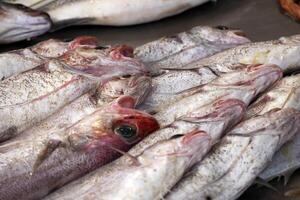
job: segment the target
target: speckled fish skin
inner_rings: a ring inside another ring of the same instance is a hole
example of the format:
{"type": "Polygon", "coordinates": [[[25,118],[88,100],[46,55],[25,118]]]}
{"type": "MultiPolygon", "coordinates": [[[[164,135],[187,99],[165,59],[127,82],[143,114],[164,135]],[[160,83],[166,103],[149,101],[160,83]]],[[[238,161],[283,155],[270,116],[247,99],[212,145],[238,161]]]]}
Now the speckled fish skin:
{"type": "Polygon", "coordinates": [[[160,39],[143,45],[135,49],[135,56],[151,67],[152,71],[156,72],[162,69],[180,69],[187,65],[198,61],[205,57],[210,56],[216,53],[224,50],[230,48],[243,44],[250,42],[250,40],[243,35],[245,35],[242,31],[238,30],[223,30],[206,26],[197,26],[188,31],[178,34],[174,36],[166,37],[160,39]]]}
{"type": "Polygon", "coordinates": [[[92,47],[96,46],[98,42],[95,38],[87,36],[82,36],[77,38],[70,42],[63,42],[58,40],[52,39],[47,40],[39,43],[31,47],[23,49],[13,51],[0,54],[0,80],[2,80],[9,77],[37,67],[48,61],[52,58],[57,58],[61,56],[68,51],[80,46],[87,46],[92,47]]]}
{"type": "MultiPolygon", "coordinates": [[[[300,74],[292,76],[286,77],[279,82],[274,88],[257,100],[250,108],[247,112],[247,117],[249,117],[263,114],[274,108],[293,108],[300,111],[300,74]]],[[[268,181],[276,177],[285,176],[285,181],[288,182],[288,176],[293,172],[300,167],[300,162],[299,158],[300,152],[299,148],[300,140],[300,134],[296,134],[295,138],[291,141],[284,145],[275,155],[271,162],[269,163],[267,168],[260,174],[260,178],[268,181]]]]}
{"type": "Polygon", "coordinates": [[[23,40],[32,38],[42,34],[48,31],[51,27],[52,23],[49,15],[43,12],[31,9],[20,4],[11,4],[0,2],[0,44],[15,42],[23,40]]]}
{"type": "Polygon", "coordinates": [[[49,195],[47,200],[54,199],[81,199],[123,199],[161,199],[168,191],[182,176],[185,171],[196,162],[202,159],[213,144],[212,142],[204,149],[195,152],[194,156],[186,160],[186,157],[176,157],[168,162],[162,160],[168,161],[168,157],[162,157],[147,159],[143,159],[144,155],[148,155],[151,148],[158,145],[163,141],[182,136],[192,132],[199,132],[204,133],[215,140],[228,128],[233,126],[240,121],[245,112],[245,103],[235,99],[220,100],[198,109],[180,118],[170,126],[159,130],[148,136],[129,151],[129,155],[137,157],[137,160],[125,155],[117,160],[74,182],[49,195]],[[121,189],[120,185],[127,186],[133,184],[138,186],[130,189],[130,196],[124,197],[123,195],[128,193],[125,188],[121,189]],[[182,159],[188,162],[181,166],[176,162],[182,159]],[[144,176],[140,178],[139,173],[142,173],[144,176]],[[151,173],[154,169],[155,173],[151,173]],[[135,192],[137,191],[145,191],[143,192],[135,192]]]}
{"type": "Polygon", "coordinates": [[[228,133],[207,157],[184,178],[172,189],[166,199],[170,199],[205,200],[209,199],[220,200],[230,200],[236,199],[252,184],[256,177],[265,167],[267,163],[271,160],[276,151],[286,142],[292,138],[296,133],[300,131],[300,112],[294,109],[286,108],[287,109],[273,110],[261,116],[251,118],[241,123],[228,133]]]}
{"type": "MultiPolygon", "coordinates": [[[[120,156],[119,152],[114,149],[126,151],[132,146],[146,136],[159,128],[156,120],[151,116],[145,113],[132,109],[135,103],[133,98],[128,96],[124,96],[119,98],[109,106],[102,107],[62,132],[57,132],[52,134],[48,141],[43,141],[44,148],[41,147],[41,141],[37,144],[38,148],[35,156],[27,155],[26,158],[29,162],[24,161],[24,157],[16,158],[14,162],[24,163],[12,170],[5,154],[1,156],[0,175],[1,175],[0,188],[0,199],[4,199],[8,200],[19,199],[25,200],[32,199],[39,199],[46,195],[51,191],[97,168],[110,162],[120,156]],[[135,131],[133,135],[127,137],[119,132],[121,127],[130,127],[135,131]]],[[[15,151],[22,151],[22,149],[18,149],[15,151]]]]}
{"type": "Polygon", "coordinates": [[[157,20],[180,13],[186,10],[210,1],[211,0],[157,0],[154,4],[152,0],[113,0],[115,1],[107,0],[55,0],[31,0],[27,1],[21,0],[6,0],[6,2],[12,2],[23,3],[33,8],[42,10],[49,13],[54,24],[65,22],[67,24],[72,23],[105,25],[120,26],[139,24],[157,20]]]}
{"type": "MultiPolygon", "coordinates": [[[[36,69],[17,75],[5,80],[0,83],[0,92],[1,96],[0,105],[1,110],[0,115],[1,120],[0,125],[0,141],[4,141],[17,135],[26,129],[46,118],[60,109],[65,105],[69,103],[100,83],[106,82],[114,78],[125,76],[145,73],[145,69],[143,65],[131,57],[127,57],[122,53],[126,54],[123,47],[117,48],[105,50],[106,51],[87,48],[77,48],[65,54],[58,60],[52,60],[45,69],[36,69]],[[94,79],[86,78],[85,76],[93,77],[94,79]]],[[[126,46],[125,51],[129,50],[126,46]]]]}
{"type": "Polygon", "coordinates": [[[202,67],[204,66],[212,68],[216,73],[224,73],[235,70],[243,66],[240,64],[275,64],[279,66],[284,72],[297,71],[300,65],[300,59],[298,55],[300,54],[300,35],[294,35],[287,37],[282,37],[278,40],[262,42],[251,43],[243,45],[233,48],[203,59],[199,62],[184,66],[185,69],[190,69],[202,67]]]}
{"type": "Polygon", "coordinates": [[[264,91],[282,77],[282,70],[278,67],[274,65],[253,65],[243,69],[234,72],[225,74],[217,79],[216,79],[210,83],[205,85],[195,94],[178,101],[171,105],[163,109],[158,113],[154,115],[159,122],[161,127],[165,127],[169,125],[179,117],[184,115],[202,106],[204,106],[214,101],[223,97],[238,99],[242,101],[247,105],[259,94],[264,91]]]}

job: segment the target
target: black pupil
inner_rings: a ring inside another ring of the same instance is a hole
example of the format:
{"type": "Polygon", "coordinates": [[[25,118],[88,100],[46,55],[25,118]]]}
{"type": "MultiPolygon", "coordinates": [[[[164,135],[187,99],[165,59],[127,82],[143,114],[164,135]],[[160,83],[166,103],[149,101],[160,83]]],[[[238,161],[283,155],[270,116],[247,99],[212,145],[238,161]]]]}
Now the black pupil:
{"type": "Polygon", "coordinates": [[[121,126],[120,126],[115,129],[116,133],[117,133],[126,139],[128,139],[134,136],[135,136],[136,132],[136,129],[134,127],[127,125],[123,125],[121,126]]]}

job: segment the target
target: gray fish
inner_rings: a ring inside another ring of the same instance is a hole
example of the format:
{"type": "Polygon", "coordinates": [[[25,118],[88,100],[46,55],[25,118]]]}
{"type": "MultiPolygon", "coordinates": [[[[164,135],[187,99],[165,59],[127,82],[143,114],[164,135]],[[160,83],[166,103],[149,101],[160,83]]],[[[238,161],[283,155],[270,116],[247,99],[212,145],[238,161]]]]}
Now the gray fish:
{"type": "Polygon", "coordinates": [[[218,74],[236,70],[237,69],[249,64],[275,64],[282,68],[284,72],[295,71],[299,69],[300,63],[300,35],[295,35],[288,37],[283,37],[277,40],[272,41],[260,42],[251,43],[243,45],[221,52],[209,57],[203,59],[198,62],[183,66],[184,69],[197,69],[204,66],[209,67],[213,70],[218,74]]]}
{"type": "Polygon", "coordinates": [[[226,30],[204,26],[197,26],[188,31],[180,33],[174,36],[166,37],[160,39],[143,45],[135,49],[135,56],[147,64],[147,66],[152,68],[153,71],[161,69],[182,69],[186,65],[192,63],[196,63],[203,58],[207,57],[224,50],[230,48],[243,44],[250,42],[250,41],[241,30],[226,30]]]}
{"type": "Polygon", "coordinates": [[[230,200],[237,199],[253,182],[260,172],[264,169],[275,153],[282,145],[293,137],[296,133],[300,131],[300,112],[294,109],[284,108],[285,109],[273,110],[261,116],[251,118],[241,123],[228,133],[207,157],[181,180],[170,192],[166,199],[185,199],[190,200],[194,199],[201,200],[213,199],[218,200],[230,200]]]}
{"type": "Polygon", "coordinates": [[[133,49],[123,46],[110,49],[100,50],[85,48],[77,48],[65,54],[58,60],[52,60],[46,66],[23,73],[5,80],[0,83],[0,118],[3,119],[0,123],[0,141],[4,141],[17,135],[26,129],[34,125],[57,111],[92,88],[99,84],[104,83],[114,78],[131,75],[142,74],[146,73],[144,66],[136,60],[126,55],[128,51],[133,49]]]}
{"type": "Polygon", "coordinates": [[[157,20],[180,13],[186,10],[210,1],[211,0],[156,0],[154,4],[152,0],[145,0],[141,1],[137,0],[113,0],[115,1],[107,0],[54,0],[4,0],[7,2],[22,3],[33,8],[45,11],[45,12],[49,13],[54,24],[64,25],[81,24],[88,24],[107,25],[120,26],[138,24],[144,23],[157,20]]]}
{"type": "Polygon", "coordinates": [[[0,81],[11,76],[16,75],[25,71],[27,71],[45,63],[53,58],[57,58],[61,56],[68,51],[74,49],[78,47],[95,47],[99,41],[96,38],[87,36],[80,36],[69,42],[63,42],[59,40],[51,39],[41,42],[31,47],[26,48],[8,52],[0,54],[0,81]]]}
{"type": "Polygon", "coordinates": [[[43,12],[31,9],[20,4],[11,4],[0,2],[0,44],[7,43],[15,42],[32,38],[40,35],[48,31],[51,27],[52,23],[49,15],[43,12]]]}
{"type": "MultiPolygon", "coordinates": [[[[39,135],[31,135],[31,139],[23,141],[9,143],[0,147],[0,199],[11,200],[17,199],[21,200],[36,199],[40,199],[51,191],[58,188],[71,181],[82,176],[87,173],[110,162],[120,156],[119,152],[115,150],[126,151],[136,143],[149,134],[159,128],[156,120],[151,116],[142,112],[133,109],[135,102],[134,98],[127,96],[122,96],[110,104],[96,109],[89,115],[69,127],[55,132],[47,131],[39,135]]],[[[77,111],[68,106],[67,112],[72,111],[77,111]]],[[[64,120],[64,116],[59,118],[64,120]]],[[[70,115],[70,113],[65,114],[70,115]]]]}

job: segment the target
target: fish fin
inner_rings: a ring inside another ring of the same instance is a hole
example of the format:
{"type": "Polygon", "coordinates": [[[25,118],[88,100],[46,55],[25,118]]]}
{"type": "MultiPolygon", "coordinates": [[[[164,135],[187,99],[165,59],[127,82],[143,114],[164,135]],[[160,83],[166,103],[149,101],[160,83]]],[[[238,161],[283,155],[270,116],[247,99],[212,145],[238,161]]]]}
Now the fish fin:
{"type": "Polygon", "coordinates": [[[41,152],[39,152],[38,156],[33,166],[33,173],[39,168],[46,159],[50,157],[53,152],[58,148],[64,146],[64,143],[62,141],[54,139],[50,139],[47,143],[44,149],[41,150],[41,152]]]}
{"type": "Polygon", "coordinates": [[[279,190],[263,179],[258,177],[257,177],[254,182],[256,184],[260,186],[263,186],[274,191],[278,193],[280,193],[279,190]]]}
{"type": "Polygon", "coordinates": [[[283,175],[284,181],[284,182],[285,187],[288,183],[292,175],[294,174],[295,170],[291,170],[289,171],[284,173],[283,175]]]}
{"type": "Polygon", "coordinates": [[[127,152],[125,152],[117,148],[110,145],[107,145],[108,147],[117,152],[123,155],[124,156],[128,157],[133,163],[133,164],[138,166],[139,164],[140,166],[140,163],[136,157],[127,152]]]}
{"type": "Polygon", "coordinates": [[[63,20],[58,23],[54,24],[49,32],[54,32],[63,28],[74,25],[82,25],[87,23],[93,20],[93,18],[85,18],[81,19],[77,18],[73,18],[71,19],[63,20]]]}

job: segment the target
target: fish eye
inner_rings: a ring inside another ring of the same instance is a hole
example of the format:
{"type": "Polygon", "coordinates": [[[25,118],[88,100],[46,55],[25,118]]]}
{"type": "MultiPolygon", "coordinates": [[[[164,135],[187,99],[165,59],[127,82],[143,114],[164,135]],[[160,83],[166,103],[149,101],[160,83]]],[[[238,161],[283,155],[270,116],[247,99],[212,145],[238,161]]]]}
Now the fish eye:
{"type": "Polygon", "coordinates": [[[114,132],[119,135],[123,137],[124,139],[129,140],[130,140],[136,137],[137,133],[137,130],[135,126],[126,124],[127,125],[120,125],[114,128],[114,132]]]}

